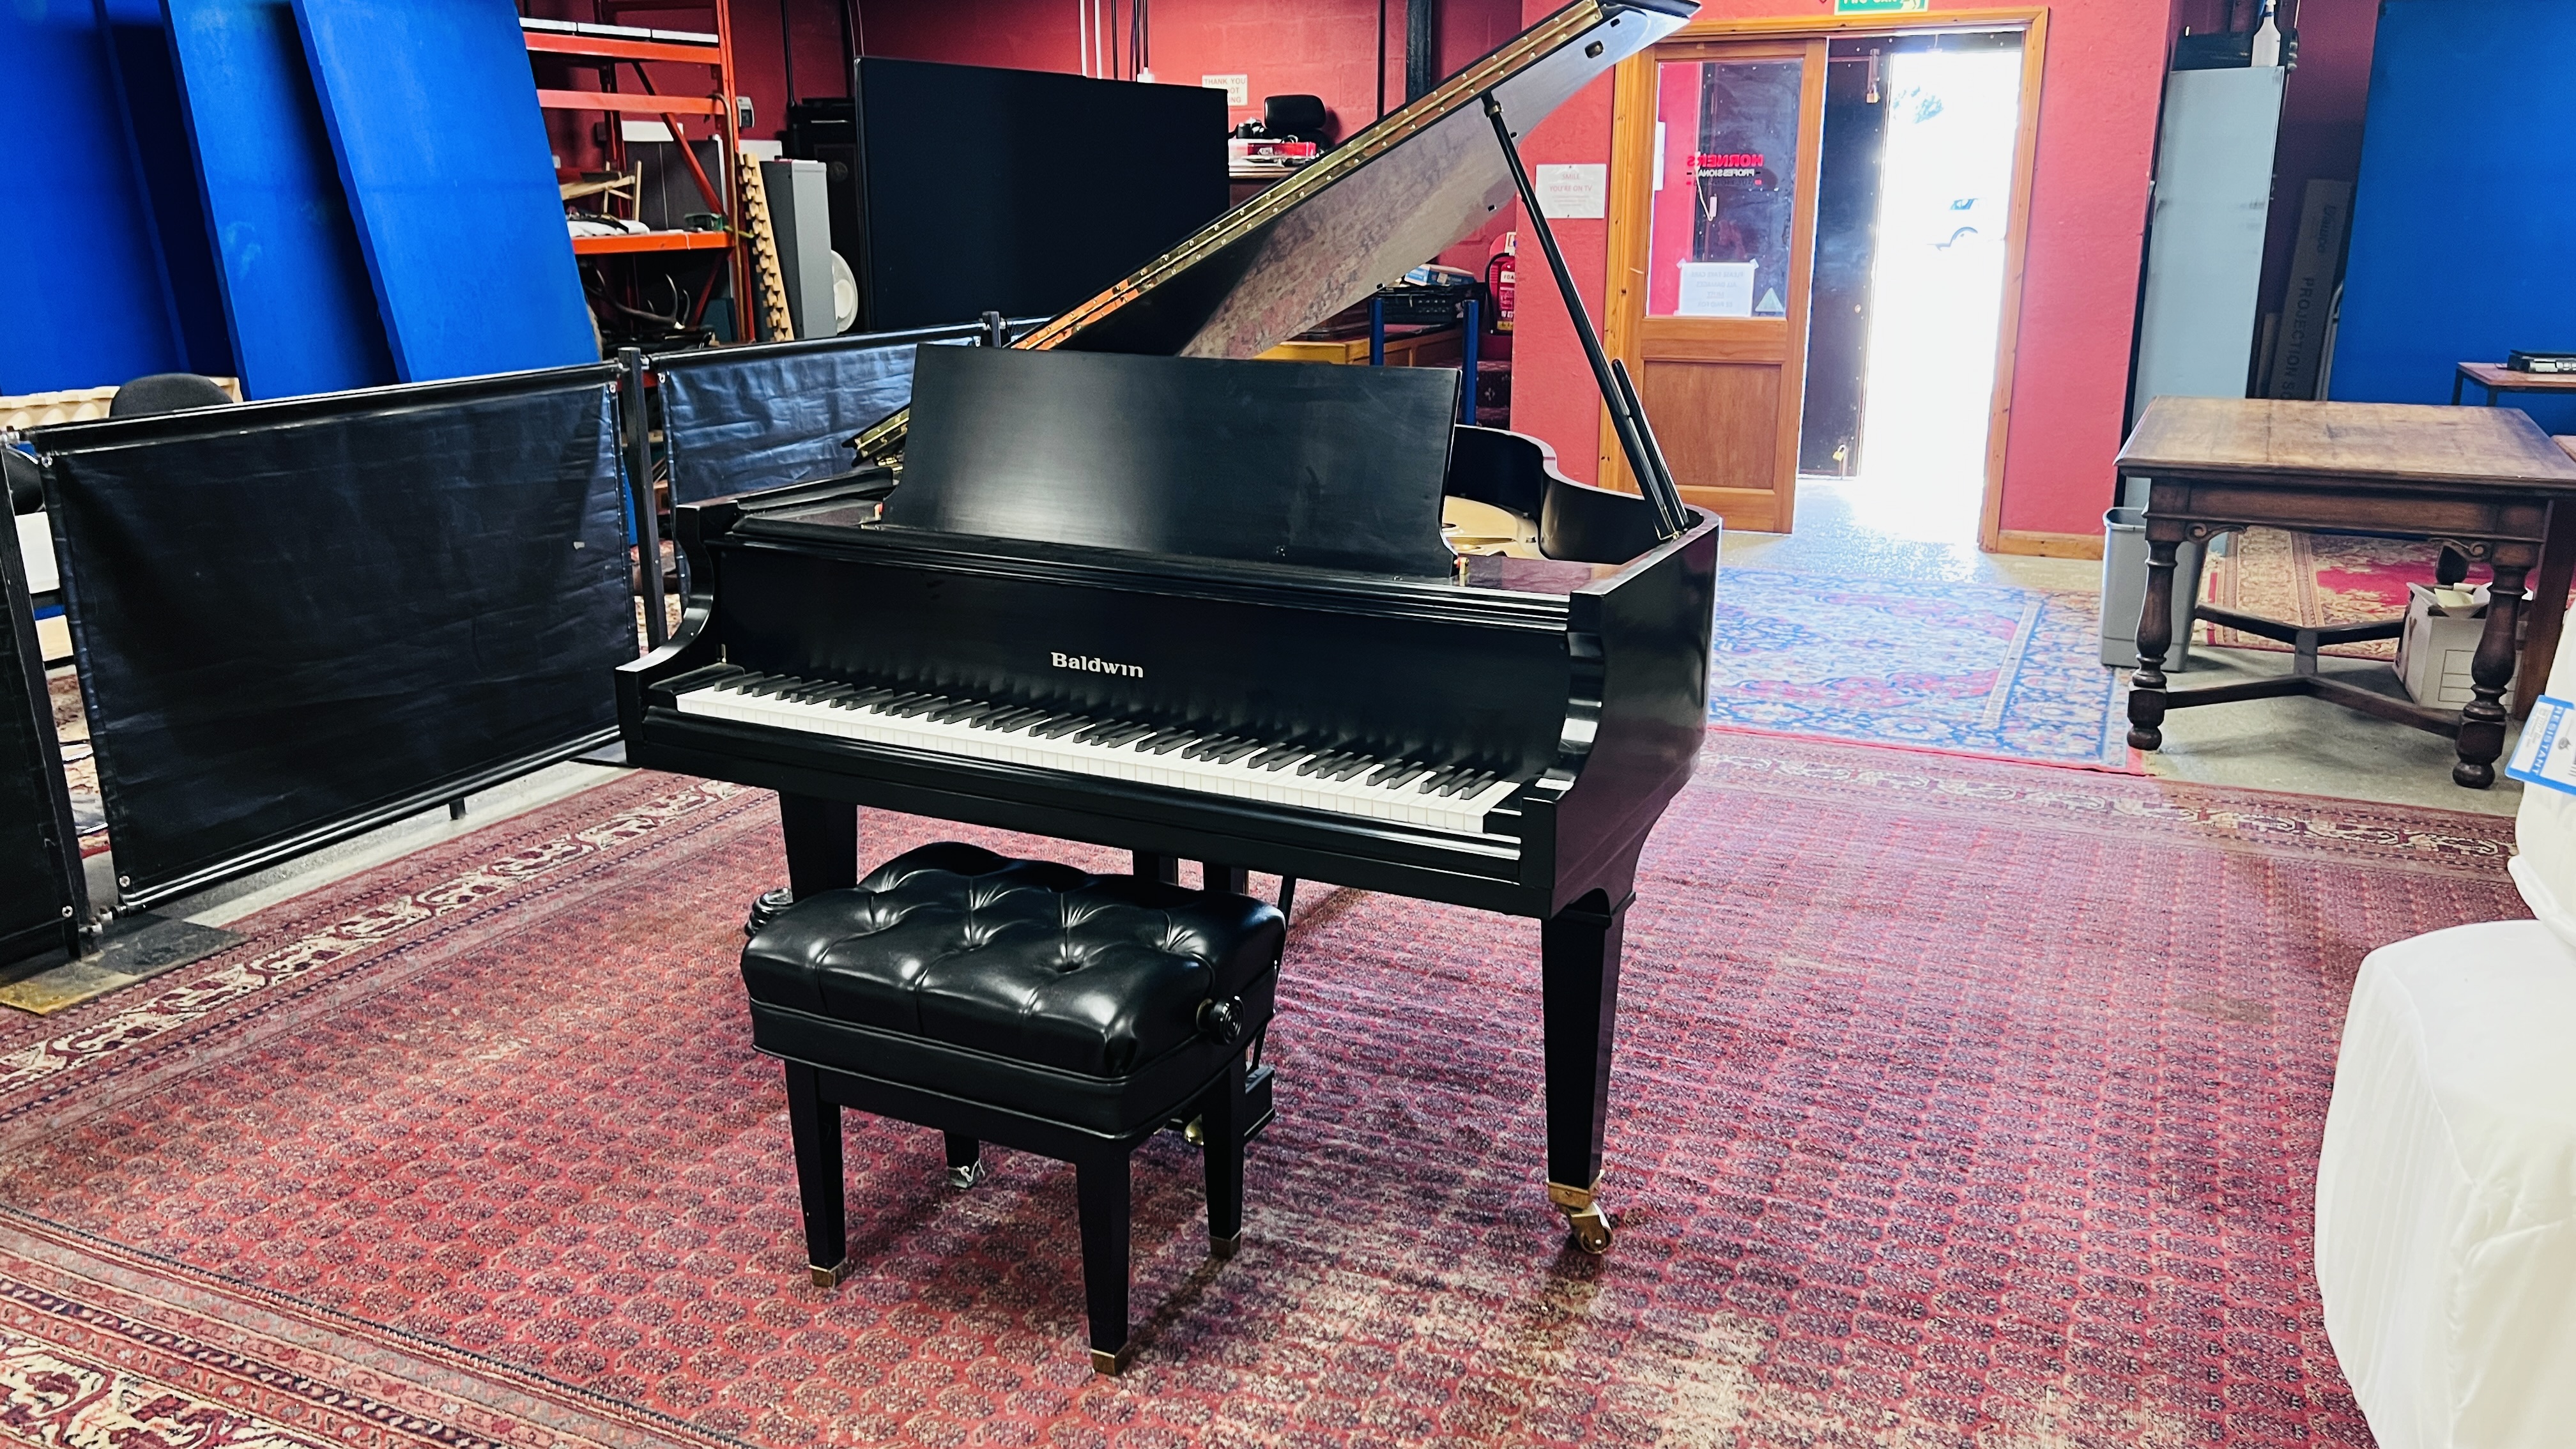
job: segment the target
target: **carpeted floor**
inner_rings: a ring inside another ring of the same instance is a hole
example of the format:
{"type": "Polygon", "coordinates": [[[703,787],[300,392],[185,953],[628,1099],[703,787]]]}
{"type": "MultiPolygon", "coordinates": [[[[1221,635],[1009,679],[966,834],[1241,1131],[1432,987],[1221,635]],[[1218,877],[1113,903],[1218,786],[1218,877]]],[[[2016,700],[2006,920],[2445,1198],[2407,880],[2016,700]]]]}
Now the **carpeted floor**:
{"type": "MultiPolygon", "coordinates": [[[[2402,615],[2407,608],[2409,583],[2433,584],[2439,546],[2424,542],[2250,528],[2236,536],[2230,555],[2210,558],[2204,571],[2203,598],[2236,611],[2297,624],[2334,625],[2375,621],[2402,615]]],[[[2203,623],[2200,637],[2213,646],[2290,653],[2290,645],[2203,623]]],[[[2394,660],[2395,640],[2371,640],[2325,647],[2321,654],[2394,660]]],[[[2469,582],[2486,582],[2490,572],[2483,564],[2471,566],[2469,582]]]]}
{"type": "Polygon", "coordinates": [[[1709,711],[1711,722],[1725,727],[2061,764],[2122,768],[2129,765],[2118,675],[2099,663],[2097,596],[1999,585],[1880,579],[1728,568],[1720,576],[1709,711]]]}
{"type": "MultiPolygon", "coordinates": [[[[1124,1380],[1097,1380],[1083,1359],[1070,1171],[1012,1153],[973,1195],[945,1192],[937,1137],[860,1118],[849,1127],[855,1278],[830,1295],[805,1285],[779,1075],[750,1051],[734,959],[744,899],[780,874],[767,796],[638,775],[235,923],[251,939],[225,955],[56,1018],[0,1022],[0,1438],[68,1449],[797,1444],[1974,1446],[1978,1449],[2369,1443],[2324,1342],[2309,1264],[2311,1173],[2344,997],[2366,949],[2441,925],[2524,914],[2504,874],[2507,822],[1918,754],[1713,733],[1697,778],[1657,832],[1631,919],[1607,1181],[1622,1237],[1606,1260],[1566,1253],[1540,1191],[1534,925],[1342,890],[1303,894],[1275,1040],[1283,1116],[1253,1154],[1246,1249],[1219,1269],[1206,1260],[1195,1162],[1169,1137],[1139,1153],[1136,1252],[1141,1355],[1124,1380]]],[[[865,852],[880,857],[955,828],[870,813],[865,852]]]]}

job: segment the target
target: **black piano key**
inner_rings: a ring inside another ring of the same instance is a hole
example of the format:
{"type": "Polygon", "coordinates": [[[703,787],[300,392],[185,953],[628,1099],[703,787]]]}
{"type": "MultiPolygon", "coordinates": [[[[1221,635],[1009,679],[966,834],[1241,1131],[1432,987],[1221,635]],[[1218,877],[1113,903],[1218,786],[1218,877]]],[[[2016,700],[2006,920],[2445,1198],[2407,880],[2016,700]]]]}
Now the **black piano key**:
{"type": "Polygon", "coordinates": [[[1441,786],[1449,781],[1460,772],[1460,767],[1451,766],[1432,769],[1415,784],[1415,793],[1432,794],[1441,786]]]}
{"type": "Polygon", "coordinates": [[[1247,767],[1275,771],[1303,757],[1308,751],[1305,746],[1279,745],[1264,749],[1247,762],[1247,767]]]}
{"type": "Polygon", "coordinates": [[[1367,783],[1374,784],[1391,784],[1395,775],[1405,767],[1405,762],[1399,760],[1388,762],[1369,772],[1367,783]]]}
{"type": "Polygon", "coordinates": [[[1257,754],[1264,748],[1258,741],[1236,740],[1221,745],[1203,756],[1212,762],[1220,765],[1231,764],[1240,759],[1257,754]]]}
{"type": "Polygon", "coordinates": [[[1302,776],[1315,775],[1340,763],[1345,757],[1336,752],[1322,751],[1302,760],[1297,766],[1297,773],[1302,776]]]}
{"type": "Polygon", "coordinates": [[[1442,790],[1442,795],[1460,798],[1469,798],[1489,787],[1497,778],[1492,772],[1476,771],[1465,775],[1442,790]]]}
{"type": "Polygon", "coordinates": [[[1137,748],[1140,752],[1161,755],[1169,754],[1201,738],[1193,732],[1182,730],[1167,730],[1138,742],[1137,748]]]}
{"type": "Polygon", "coordinates": [[[1128,722],[1114,719],[1095,721],[1073,735],[1071,742],[1078,744],[1096,744],[1101,742],[1109,735],[1128,727],[1128,722]]]}
{"type": "Polygon", "coordinates": [[[1326,778],[1335,781],[1346,781],[1371,769],[1380,763],[1373,758],[1361,756],[1349,756],[1347,761],[1324,772],[1326,778]]]}
{"type": "Polygon", "coordinates": [[[1215,751],[1233,742],[1234,736],[1204,736],[1192,742],[1181,751],[1185,759],[1200,760],[1211,758],[1215,751]]]}
{"type": "Polygon", "coordinates": [[[1149,724],[1137,723],[1129,724],[1123,723],[1090,741],[1097,746],[1113,749],[1121,748],[1155,732],[1155,727],[1149,724]]]}
{"type": "Polygon", "coordinates": [[[949,700],[927,714],[925,718],[931,722],[954,723],[963,722],[991,710],[993,706],[987,703],[971,700],[949,700]]]}
{"type": "Polygon", "coordinates": [[[1039,739],[1054,739],[1086,728],[1091,722],[1086,717],[1068,714],[1057,714],[1033,726],[1029,730],[1031,737],[1039,739]]]}
{"type": "Polygon", "coordinates": [[[893,717],[906,718],[925,716],[947,704],[945,697],[922,694],[913,694],[888,703],[884,712],[893,717]]]}
{"type": "Polygon", "coordinates": [[[1430,767],[1411,763],[1401,763],[1394,773],[1380,772],[1371,778],[1371,783],[1391,791],[1399,791],[1410,782],[1429,771],[1430,767]]]}
{"type": "Polygon", "coordinates": [[[1014,732],[1045,717],[1048,712],[1041,709],[1023,706],[994,714],[979,722],[981,727],[1004,733],[1014,732]]]}

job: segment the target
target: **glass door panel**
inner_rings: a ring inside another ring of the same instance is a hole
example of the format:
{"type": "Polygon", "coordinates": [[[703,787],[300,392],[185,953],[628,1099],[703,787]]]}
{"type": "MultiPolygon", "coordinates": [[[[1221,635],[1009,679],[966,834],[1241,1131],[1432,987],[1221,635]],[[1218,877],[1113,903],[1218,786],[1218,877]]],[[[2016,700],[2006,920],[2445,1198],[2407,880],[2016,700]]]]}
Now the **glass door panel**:
{"type": "Polygon", "coordinates": [[[1663,60],[1656,67],[1655,160],[1648,252],[1646,312],[1649,317],[1786,318],[1793,298],[1792,265],[1797,256],[1798,188],[1806,62],[1801,58],[1663,60]]]}

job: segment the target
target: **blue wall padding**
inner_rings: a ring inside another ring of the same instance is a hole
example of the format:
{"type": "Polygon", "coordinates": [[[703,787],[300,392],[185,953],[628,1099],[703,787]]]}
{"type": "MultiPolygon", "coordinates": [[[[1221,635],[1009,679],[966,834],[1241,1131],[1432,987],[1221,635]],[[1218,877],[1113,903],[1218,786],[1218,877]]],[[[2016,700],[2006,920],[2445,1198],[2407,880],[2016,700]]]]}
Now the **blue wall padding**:
{"type": "Polygon", "coordinates": [[[238,376],[237,361],[225,323],[216,267],[187,135],[165,18],[158,0],[97,0],[96,8],[125,123],[129,156],[152,227],[171,323],[190,370],[212,376],[238,376]]]}
{"type": "Polygon", "coordinates": [[[107,47],[91,0],[13,0],[0,6],[0,136],[5,136],[9,168],[5,214],[0,225],[0,394],[120,384],[138,375],[183,369],[189,363],[175,328],[156,250],[152,214],[136,181],[107,47]]]}
{"type": "MultiPolygon", "coordinates": [[[[2576,184],[2576,132],[2555,124],[2515,124],[2504,138],[2485,128],[2500,115],[2535,118],[2564,115],[2576,102],[2576,7],[2559,0],[2387,0],[2378,24],[2343,301],[2331,364],[2330,395],[2337,400],[2448,403],[2455,364],[2463,360],[2504,361],[2508,350],[2576,350],[2576,184]]],[[[2576,432],[2576,401],[2517,393],[2503,399],[2554,433],[2576,432]]]]}
{"type": "Polygon", "coordinates": [[[572,250],[521,28],[509,0],[295,0],[299,29],[398,375],[404,381],[423,381],[598,360],[598,353],[572,250]]]}
{"type": "Polygon", "coordinates": [[[248,397],[264,399],[384,385],[398,380],[309,72],[291,0],[163,0],[216,254],[220,258],[224,310],[248,397]]]}

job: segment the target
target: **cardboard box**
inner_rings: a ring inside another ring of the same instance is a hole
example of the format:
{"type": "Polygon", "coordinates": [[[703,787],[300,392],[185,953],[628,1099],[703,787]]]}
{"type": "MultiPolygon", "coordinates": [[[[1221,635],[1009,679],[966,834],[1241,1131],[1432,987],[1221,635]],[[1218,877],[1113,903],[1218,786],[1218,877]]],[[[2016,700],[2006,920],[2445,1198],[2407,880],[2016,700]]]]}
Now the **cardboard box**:
{"type": "MultiPolygon", "coordinates": [[[[2471,671],[2473,657],[2484,631],[2488,592],[2485,585],[2466,591],[2467,603],[2445,602],[2431,586],[2409,584],[2409,601],[2399,642],[2395,666],[2406,693],[2420,704],[2460,707],[2474,699],[2471,671]]],[[[2456,601],[2463,591],[2442,589],[2439,594],[2456,601]]]]}

